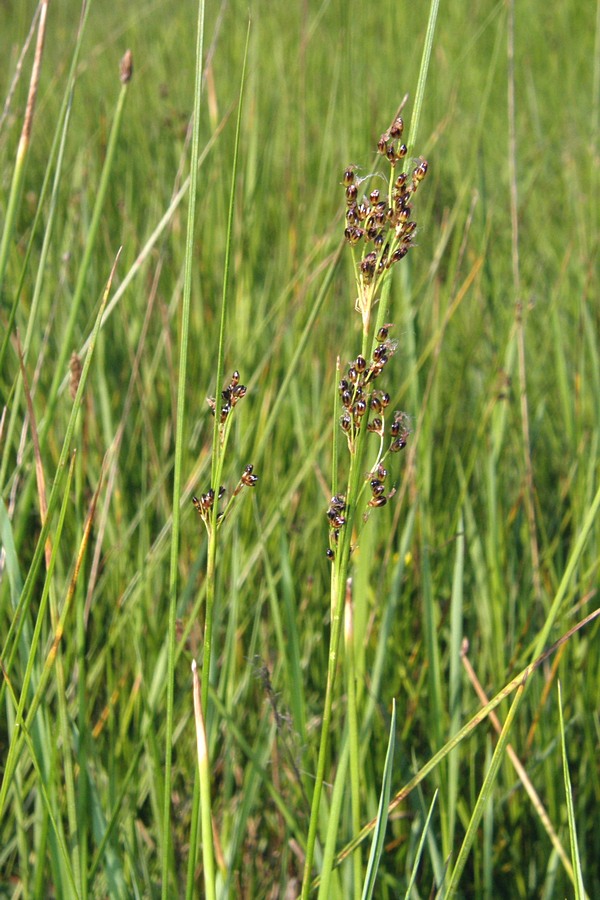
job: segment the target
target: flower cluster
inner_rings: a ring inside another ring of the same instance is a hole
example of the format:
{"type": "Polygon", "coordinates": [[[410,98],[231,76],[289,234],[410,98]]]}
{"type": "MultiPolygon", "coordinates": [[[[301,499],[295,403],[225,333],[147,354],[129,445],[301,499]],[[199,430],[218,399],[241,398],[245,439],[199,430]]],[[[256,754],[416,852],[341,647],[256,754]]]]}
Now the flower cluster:
{"type": "MultiPolygon", "coordinates": [[[[247,390],[246,386],[239,383],[240,375],[236,369],[232,375],[230,383],[222,390],[220,400],[220,425],[224,426],[232,410],[240,399],[246,395],[247,390]]],[[[207,398],[207,402],[214,416],[216,414],[217,406],[217,401],[213,398],[207,398]]]]}
{"type": "MultiPolygon", "coordinates": [[[[221,392],[220,398],[219,429],[222,447],[219,453],[224,454],[226,439],[226,426],[229,422],[231,413],[238,402],[246,395],[247,389],[240,381],[240,373],[236,370],[233,374],[229,383],[221,392]]],[[[220,501],[227,492],[225,487],[221,485],[217,493],[214,488],[210,488],[198,498],[197,496],[192,496],[192,501],[210,533],[215,500],[220,501]]],[[[217,514],[217,524],[219,524],[229,509],[234,500],[244,487],[255,487],[259,477],[253,472],[253,464],[247,464],[223,511],[217,514]]],[[[214,416],[217,411],[217,401],[213,398],[207,398],[208,404],[214,416]]]]}
{"type": "Polygon", "coordinates": [[[390,324],[380,327],[377,336],[377,343],[372,354],[372,358],[368,361],[361,355],[351,362],[344,377],[339,382],[338,389],[341,402],[344,410],[340,418],[340,425],[347,437],[351,453],[364,416],[370,411],[374,413],[374,417],[367,422],[367,430],[383,436],[385,411],[390,402],[390,396],[386,391],[373,389],[373,383],[381,374],[385,366],[397,348],[397,342],[389,339],[390,324]]]}
{"type": "MultiPolygon", "coordinates": [[[[202,494],[200,498],[193,496],[192,501],[196,509],[200,514],[205,522],[209,520],[212,509],[214,505],[215,496],[215,492],[211,487],[207,492],[202,494]]],[[[219,488],[218,497],[219,501],[225,494],[226,490],[222,484],[219,488]]]]}
{"type": "Polygon", "coordinates": [[[371,492],[371,498],[368,502],[368,507],[380,507],[385,505],[395,492],[393,488],[388,495],[385,494],[386,488],[385,483],[388,473],[387,469],[380,462],[369,478],[369,485],[371,492]]]}
{"type": "MultiPolygon", "coordinates": [[[[330,504],[327,513],[330,525],[330,543],[338,544],[340,530],[347,523],[344,514],[346,507],[346,501],[345,496],[341,494],[337,494],[331,498],[330,504]]],[[[334,550],[330,547],[327,551],[327,556],[331,561],[335,556],[334,550]]]]}
{"type": "MultiPolygon", "coordinates": [[[[406,446],[410,432],[410,418],[402,411],[389,412],[390,394],[377,382],[399,343],[389,337],[393,324],[381,324],[383,313],[371,332],[371,314],[380,297],[380,290],[391,275],[390,268],[405,256],[413,245],[417,224],[413,217],[413,198],[428,171],[428,163],[422,156],[402,172],[397,164],[407,158],[407,147],[402,141],[404,123],[399,111],[389,128],[380,136],[377,152],[391,165],[387,190],[372,189],[368,195],[361,192],[361,184],[376,176],[359,177],[355,166],[348,166],[343,177],[346,204],[344,237],[353,249],[358,248],[361,253],[355,261],[355,275],[358,294],[356,306],[363,318],[363,352],[349,363],[338,385],[341,412],[339,424],[347,439],[350,454],[362,458],[359,448],[365,432],[375,433],[380,440],[376,455],[357,492],[357,497],[367,495],[364,519],[368,517],[370,509],[384,506],[396,491],[385,484],[388,474],[384,463],[389,454],[398,452],[406,446]],[[370,359],[364,351],[369,343],[372,347],[370,359]]],[[[341,529],[353,519],[354,510],[349,509],[345,494],[336,494],[331,499],[327,513],[330,528],[328,558],[335,559],[341,529]]]]}
{"type": "MultiPolygon", "coordinates": [[[[212,512],[215,500],[215,490],[211,488],[199,497],[193,496],[192,501],[196,509],[200,514],[208,529],[210,527],[212,512]]],[[[228,510],[235,497],[242,491],[244,487],[254,487],[258,480],[258,476],[253,473],[253,465],[247,464],[236,486],[224,511],[218,514],[217,519],[218,523],[228,510]]],[[[225,487],[220,485],[217,499],[221,500],[227,492],[225,487]]]]}
{"type": "Polygon", "coordinates": [[[398,115],[388,130],[382,134],[378,144],[378,152],[387,159],[392,167],[387,192],[376,188],[361,196],[359,192],[360,185],[372,176],[360,178],[352,165],[346,169],[343,178],[346,199],[345,238],[353,246],[362,244],[362,254],[357,266],[357,284],[359,291],[356,307],[361,311],[366,332],[369,324],[372,305],[375,301],[375,292],[391,267],[405,257],[413,243],[418,224],[412,219],[414,195],[428,171],[428,162],[421,156],[411,172],[403,170],[394,178],[396,162],[405,158],[407,151],[406,145],[400,142],[404,126],[402,117],[398,115]]]}

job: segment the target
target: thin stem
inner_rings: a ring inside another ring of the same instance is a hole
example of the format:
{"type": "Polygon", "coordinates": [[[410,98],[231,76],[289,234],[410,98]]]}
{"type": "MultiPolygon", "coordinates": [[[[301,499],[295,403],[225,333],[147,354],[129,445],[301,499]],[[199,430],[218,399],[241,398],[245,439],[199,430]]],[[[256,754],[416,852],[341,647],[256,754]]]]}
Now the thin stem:
{"type": "Polygon", "coordinates": [[[332,575],[332,613],[326,691],[315,782],[312,801],[301,896],[308,898],[315,847],[320,805],[331,727],[332,708],[340,642],[343,608],[350,561],[352,532],[356,516],[356,500],[359,490],[365,446],[366,426],[366,417],[363,417],[350,467],[346,505],[346,524],[342,532],[341,545],[335,559],[332,575]]]}
{"type": "Polygon", "coordinates": [[[10,193],[5,218],[2,240],[0,244],[0,290],[1,290],[9,254],[9,250],[19,209],[26,164],[29,151],[34,112],[37,96],[46,31],[47,12],[49,0],[42,0],[39,17],[37,42],[31,76],[25,115],[17,152],[10,193]]]}
{"type": "Polygon", "coordinates": [[[529,535],[533,582],[536,599],[541,603],[542,593],[538,539],[534,497],[535,493],[533,471],[527,393],[527,378],[525,344],[525,324],[526,308],[521,293],[519,247],[518,200],[517,181],[516,134],[516,111],[514,53],[515,27],[514,14],[514,0],[509,0],[508,7],[507,49],[508,63],[508,114],[509,136],[508,157],[510,192],[513,285],[515,300],[515,310],[521,421],[523,440],[523,458],[525,474],[525,490],[524,495],[529,535]]]}
{"type": "MultiPolygon", "coordinates": [[[[227,445],[232,425],[232,417],[229,413],[223,423],[220,417],[220,394],[223,377],[225,333],[228,307],[230,263],[232,243],[242,111],[250,31],[250,22],[247,33],[239,96],[228,218],[217,360],[211,470],[211,488],[213,492],[213,506],[206,520],[208,535],[208,544],[206,578],[206,595],[200,704],[203,711],[203,728],[208,719],[215,598],[219,524],[219,496],[227,445]]],[[[205,775],[200,769],[200,791],[196,780],[193,796],[194,804],[190,837],[190,857],[188,867],[187,896],[191,896],[193,889],[193,877],[197,841],[198,803],[200,803],[202,830],[202,848],[207,896],[209,892],[206,871],[211,868],[213,882],[209,890],[214,891],[214,856],[212,831],[207,824],[212,822],[212,804],[207,752],[206,771],[205,775]]]]}
{"type": "Polygon", "coordinates": [[[176,647],[176,624],[179,557],[180,505],[185,426],[185,395],[187,384],[187,363],[194,249],[194,235],[198,171],[204,22],[204,0],[199,0],[196,46],[196,68],[191,156],[190,161],[190,189],[187,226],[178,381],[173,485],[172,526],[170,552],[168,640],[167,661],[167,706],[165,744],[165,773],[163,798],[162,899],[166,900],[170,893],[169,878],[172,763],[172,749],[174,718],[174,694],[176,647]]]}
{"type": "Polygon", "coordinates": [[[68,320],[62,332],[58,357],[55,363],[53,380],[48,395],[48,400],[45,411],[45,416],[40,427],[40,441],[43,448],[45,445],[59,394],[60,385],[66,368],[67,357],[72,345],[72,337],[85,293],[91,261],[115,157],[130,79],[121,79],[121,85],[107,147],[105,159],[96,195],[93,212],[88,231],[83,256],[79,266],[77,280],[70,306],[68,320]]]}
{"type": "MultiPolygon", "coordinates": [[[[198,769],[201,797],[210,796],[210,771],[205,727],[196,660],[192,660],[194,708],[197,740],[198,769]]],[[[203,861],[204,873],[205,897],[209,900],[216,900],[215,873],[212,831],[212,819],[210,803],[201,802],[203,861]]]]}
{"type": "Polygon", "coordinates": [[[204,648],[202,671],[202,700],[205,713],[207,709],[212,645],[212,634],[214,595],[214,578],[216,566],[218,511],[217,497],[218,498],[227,440],[231,426],[231,415],[225,423],[225,429],[222,434],[219,418],[219,390],[223,379],[225,331],[227,318],[231,251],[233,239],[233,221],[234,217],[238,161],[246,70],[250,32],[250,21],[247,32],[243,66],[241,79],[231,184],[225,255],[216,377],[216,403],[212,450],[211,484],[215,497],[215,501],[212,512],[207,569],[207,585],[204,648]]]}
{"type": "MultiPolygon", "coordinates": [[[[359,832],[361,819],[360,810],[359,740],[355,656],[355,638],[353,624],[353,603],[351,583],[347,583],[345,612],[346,616],[345,643],[346,649],[346,687],[348,699],[348,730],[350,761],[351,800],[352,808],[352,828],[354,833],[359,832]]],[[[361,894],[362,876],[361,853],[358,849],[353,858],[353,886],[355,900],[360,900],[361,894]]]]}

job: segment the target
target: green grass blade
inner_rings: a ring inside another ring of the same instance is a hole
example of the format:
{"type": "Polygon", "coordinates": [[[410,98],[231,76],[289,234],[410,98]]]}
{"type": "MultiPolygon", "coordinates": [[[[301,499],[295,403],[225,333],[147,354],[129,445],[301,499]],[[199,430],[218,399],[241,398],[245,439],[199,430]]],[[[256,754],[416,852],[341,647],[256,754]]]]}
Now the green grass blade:
{"type": "MultiPolygon", "coordinates": [[[[35,583],[43,557],[46,541],[50,532],[53,516],[58,502],[76,423],[82,404],[85,387],[94,353],[103,310],[106,304],[120,253],[119,251],[112,268],[92,333],[92,339],[83,367],[76,395],[74,400],[57,466],[56,472],[49,498],[46,519],[42,526],[28,573],[3,646],[2,655],[7,672],[9,671],[20,634],[24,624],[26,612],[32,599],[35,583]]],[[[0,802],[0,812],[3,807],[0,802]]]]}
{"type": "Polygon", "coordinates": [[[512,703],[479,794],[454,866],[449,876],[447,883],[442,889],[438,896],[447,900],[458,895],[460,880],[468,857],[478,832],[480,822],[494,788],[514,720],[524,695],[524,684],[521,684],[518,688],[514,699],[512,703]]]}
{"type": "Polygon", "coordinates": [[[25,114],[15,162],[0,244],[0,295],[3,291],[4,281],[10,248],[13,237],[20,206],[26,166],[29,153],[34,114],[37,98],[46,31],[49,0],[41,0],[36,45],[25,114]]]}
{"type": "Polygon", "coordinates": [[[410,128],[410,143],[408,147],[408,157],[410,157],[416,145],[418,131],[425,94],[425,89],[429,68],[439,8],[439,0],[431,0],[429,14],[420,67],[410,128]]]}
{"type": "Polygon", "coordinates": [[[49,392],[45,418],[40,427],[40,444],[44,448],[49,428],[52,422],[61,384],[66,368],[67,358],[71,351],[72,337],[85,295],[87,282],[94,248],[98,236],[102,215],[116,157],[118,137],[120,133],[126,101],[131,80],[131,74],[127,75],[121,69],[121,86],[116,105],[104,161],[85,244],[83,255],[78,268],[76,284],[70,306],[68,319],[62,334],[52,382],[49,392]]]}
{"type": "MultiPolygon", "coordinates": [[[[9,340],[13,332],[14,322],[23,288],[29,274],[29,263],[34,248],[38,225],[42,219],[43,206],[51,176],[52,167],[56,158],[56,168],[47,220],[44,225],[43,247],[40,256],[33,300],[29,313],[27,333],[23,343],[23,359],[27,361],[31,338],[38,323],[38,313],[47,259],[54,233],[53,227],[59,199],[59,189],[64,173],[63,162],[71,115],[78,62],[86,24],[92,0],[84,4],[80,20],[67,83],[50,151],[26,253],[18,288],[15,293],[0,351],[0,373],[4,372],[5,357],[9,340]]],[[[5,461],[3,461],[0,484],[4,484],[5,461]]],[[[5,225],[3,240],[8,238],[8,229],[5,225]]],[[[8,436],[7,444],[11,441],[8,436]]]]}
{"type": "MultiPolygon", "coordinates": [[[[170,547],[169,582],[168,594],[169,604],[167,649],[167,685],[164,774],[161,864],[161,895],[164,900],[171,894],[170,868],[172,861],[171,847],[172,757],[173,748],[176,630],[178,590],[180,520],[180,508],[185,430],[185,407],[190,316],[198,176],[198,163],[200,140],[200,122],[204,29],[204,0],[199,0],[196,37],[194,102],[192,144],[190,158],[190,186],[186,238],[184,280],[182,304],[177,385],[177,402],[172,504],[172,525],[170,547]]],[[[195,840],[190,847],[191,856],[195,855],[195,840]]]]}
{"type": "Polygon", "coordinates": [[[362,894],[362,900],[371,900],[375,887],[377,873],[383,849],[388,818],[388,811],[395,745],[396,709],[395,701],[393,701],[388,746],[386,756],[376,825],[374,830],[362,894]]]}
{"type": "Polygon", "coordinates": [[[409,880],[405,894],[405,900],[410,900],[412,890],[415,884],[419,866],[427,837],[432,816],[438,795],[438,791],[436,790],[429,808],[428,814],[423,826],[409,880]]]}
{"type": "Polygon", "coordinates": [[[558,690],[559,721],[560,726],[564,784],[571,852],[571,857],[574,879],[575,900],[585,900],[586,896],[581,866],[581,862],[578,844],[573,797],[567,752],[563,712],[561,686],[559,681],[558,690]]]}
{"type": "MultiPolygon", "coordinates": [[[[450,618],[450,648],[449,697],[450,735],[459,732],[461,720],[461,656],[463,637],[463,592],[465,541],[463,516],[461,512],[458,524],[456,544],[455,562],[453,576],[450,618]]],[[[448,852],[454,845],[454,831],[456,823],[457,807],[460,788],[459,766],[460,762],[459,754],[454,752],[448,757],[447,846],[448,852]]]]}

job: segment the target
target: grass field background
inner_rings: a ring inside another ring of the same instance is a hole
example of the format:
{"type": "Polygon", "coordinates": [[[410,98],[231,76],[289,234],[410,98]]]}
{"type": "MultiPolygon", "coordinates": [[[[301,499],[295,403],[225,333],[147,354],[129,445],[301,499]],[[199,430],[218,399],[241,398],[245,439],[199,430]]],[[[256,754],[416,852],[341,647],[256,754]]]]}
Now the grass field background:
{"type": "MultiPolygon", "coordinates": [[[[85,27],[60,170],[54,154],[81,9],[74,1],[49,5],[46,43],[26,169],[0,287],[2,559],[0,598],[2,644],[0,896],[185,896],[196,758],[190,662],[202,656],[207,536],[190,499],[209,487],[213,421],[205,399],[220,392],[215,376],[235,130],[248,17],[251,21],[236,184],[225,351],[225,378],[236,368],[249,392],[236,411],[223,477],[230,490],[250,462],[260,479],[223,524],[217,569],[212,687],[207,719],[214,816],[222,857],[220,896],[292,897],[300,888],[328,656],[330,563],[326,557],[338,356],[344,368],[361,347],[350,250],[344,246],[344,168],[353,163],[362,177],[375,171],[377,142],[407,91],[414,98],[429,10],[419,3],[243,3],[207,4],[181,498],[172,497],[188,193],[171,206],[189,171],[188,127],[193,104],[196,9],[170,2],[91,3],[85,27]],[[170,842],[163,827],[170,535],[174,501],[183,504],[179,545],[170,842]],[[83,358],[118,247],[109,314],[100,331],[65,466],[58,466],[73,403],[68,384],[71,353],[83,358]],[[47,555],[22,605],[41,532],[40,469],[48,494],[58,478],[47,555]],[[92,499],[100,484],[91,531],[76,583],[73,576],[92,499]],[[86,249],[106,158],[108,186],[92,244],[86,249]],[[134,77],[124,89],[118,63],[128,47],[133,53],[134,77]],[[124,105],[112,158],[106,154],[121,94],[124,105]],[[23,691],[24,711],[40,702],[27,728],[14,718],[23,691]],[[40,446],[36,455],[28,415],[29,392],[40,446]],[[61,611],[66,611],[62,640],[51,653],[61,611]],[[24,348],[25,390],[16,334],[24,348]]],[[[399,347],[385,372],[393,406],[412,416],[410,444],[389,467],[397,495],[368,519],[352,564],[361,772],[361,824],[376,816],[394,697],[397,714],[392,796],[483,706],[461,661],[461,642],[468,639],[468,659],[490,699],[529,663],[559,591],[560,607],[544,648],[596,608],[600,542],[597,517],[599,470],[600,7],[567,0],[551,9],[534,0],[516,3],[512,41],[509,5],[484,1],[440,6],[419,132],[410,136],[410,155],[427,157],[430,169],[416,200],[417,244],[396,269],[390,296],[390,318],[399,347]]],[[[581,871],[588,897],[600,896],[599,634],[592,621],[533,673],[508,737],[571,860],[559,714],[559,680],[581,871]]],[[[487,718],[390,815],[375,891],[377,898],[405,896],[428,809],[438,793],[411,897],[427,897],[454,863],[498,739],[487,718]]],[[[522,898],[578,896],[519,775],[506,757],[494,779],[457,896],[522,898]]],[[[32,48],[10,90],[35,8],[30,2],[0,4],[0,98],[11,99],[0,126],[0,220],[5,223],[31,69],[32,48]]],[[[346,693],[339,678],[322,811],[323,834],[344,741],[346,693]]],[[[334,872],[329,896],[361,896],[349,861],[334,872]]],[[[342,804],[337,850],[354,836],[349,791],[342,804]]],[[[203,896],[200,855],[193,888],[203,896]]]]}

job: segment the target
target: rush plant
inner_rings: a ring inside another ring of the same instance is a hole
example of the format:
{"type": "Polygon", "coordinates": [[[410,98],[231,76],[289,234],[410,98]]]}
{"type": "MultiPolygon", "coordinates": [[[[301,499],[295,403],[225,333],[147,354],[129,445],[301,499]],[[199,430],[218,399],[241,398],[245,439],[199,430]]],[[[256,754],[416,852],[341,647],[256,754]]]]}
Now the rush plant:
{"type": "MultiPolygon", "coordinates": [[[[389,365],[398,347],[388,309],[392,272],[412,248],[417,225],[414,215],[414,200],[429,168],[424,157],[410,163],[404,137],[403,102],[388,128],[381,134],[376,148],[388,171],[362,174],[352,165],[344,170],[342,182],[345,193],[345,238],[353,257],[355,309],[361,318],[360,350],[340,374],[336,403],[339,424],[333,443],[332,494],[327,513],[330,541],[326,553],[331,562],[331,622],[326,689],[315,784],[313,796],[303,883],[303,896],[308,897],[332,722],[332,713],[344,617],[346,622],[345,647],[347,662],[348,733],[352,791],[353,827],[360,829],[360,793],[357,700],[354,678],[354,630],[352,624],[352,563],[364,525],[395,495],[393,470],[398,453],[405,448],[410,434],[410,418],[404,411],[393,410],[388,382],[389,365]]],[[[355,856],[355,887],[362,882],[359,854],[355,856]]],[[[327,884],[329,870],[326,864],[321,873],[322,884],[327,884]]],[[[337,829],[334,815],[330,819],[332,835],[337,829]]]]}

